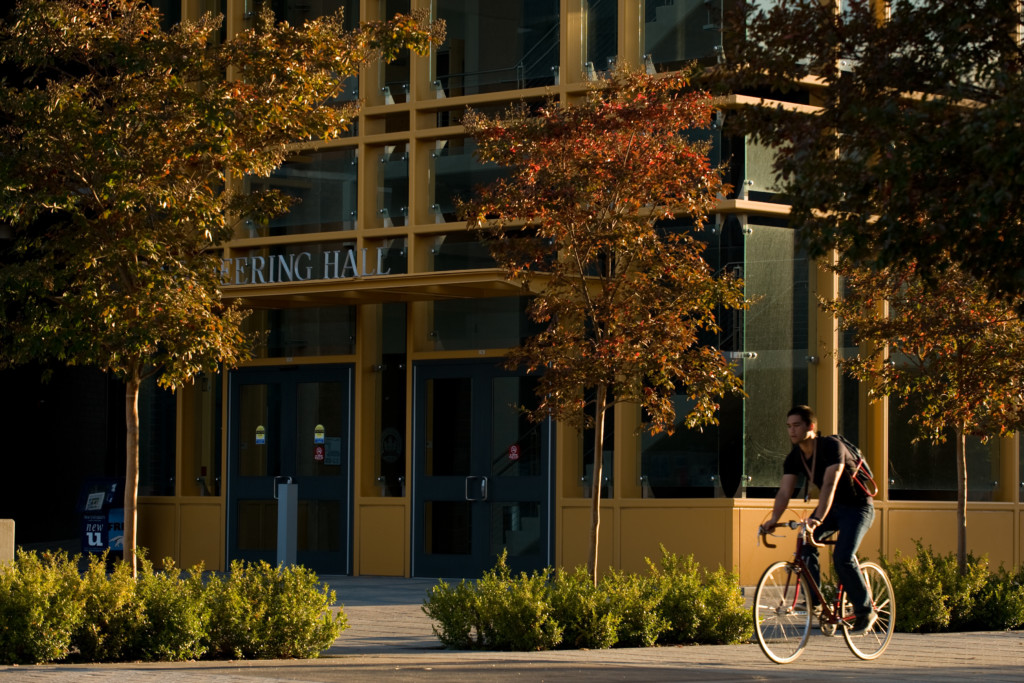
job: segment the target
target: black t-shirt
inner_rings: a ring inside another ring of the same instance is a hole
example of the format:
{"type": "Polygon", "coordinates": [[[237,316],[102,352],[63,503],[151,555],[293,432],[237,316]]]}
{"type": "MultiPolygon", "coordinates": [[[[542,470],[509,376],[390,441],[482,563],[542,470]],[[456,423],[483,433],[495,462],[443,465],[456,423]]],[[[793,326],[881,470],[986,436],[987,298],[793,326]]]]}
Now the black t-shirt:
{"type": "MultiPolygon", "coordinates": [[[[854,465],[854,459],[845,446],[836,437],[824,437],[818,436],[815,441],[817,450],[812,481],[820,490],[824,478],[824,474],[828,467],[837,464],[842,460],[844,468],[837,485],[833,502],[844,505],[861,506],[870,504],[870,498],[853,485],[850,474],[854,465]]],[[[798,445],[794,445],[784,462],[783,470],[784,474],[794,474],[802,481],[806,478],[803,453],[798,445]]],[[[808,469],[812,463],[806,459],[808,469]]]]}

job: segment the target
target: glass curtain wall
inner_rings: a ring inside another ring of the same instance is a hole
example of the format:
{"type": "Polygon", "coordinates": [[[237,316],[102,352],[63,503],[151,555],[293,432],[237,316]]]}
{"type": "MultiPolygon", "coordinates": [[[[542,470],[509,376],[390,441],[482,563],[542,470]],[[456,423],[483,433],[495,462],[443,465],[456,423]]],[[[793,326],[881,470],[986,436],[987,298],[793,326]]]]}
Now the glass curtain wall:
{"type": "Polygon", "coordinates": [[[559,64],[559,0],[506,0],[502,2],[478,2],[466,0],[433,0],[434,16],[447,22],[447,36],[444,44],[435,51],[434,78],[447,97],[554,85],[559,64]]]}
{"type": "MultiPolygon", "coordinates": [[[[913,402],[904,409],[898,406],[896,401],[890,401],[888,413],[888,454],[889,498],[895,500],[955,500],[957,491],[956,468],[956,440],[953,430],[947,431],[945,444],[934,444],[927,440],[912,442],[917,435],[916,427],[909,421],[916,411],[913,402]]],[[[997,488],[1000,470],[1000,454],[999,439],[992,439],[986,444],[976,437],[968,437],[966,445],[968,501],[992,501],[997,488]]]]}
{"type": "Polygon", "coordinates": [[[243,326],[248,335],[256,335],[261,342],[254,353],[255,358],[284,358],[352,354],[354,349],[355,335],[355,308],[350,306],[334,307],[316,307],[266,310],[256,310],[244,321],[243,326]]]}
{"type": "Polygon", "coordinates": [[[582,37],[584,72],[588,74],[598,71],[609,69],[614,65],[618,52],[618,0],[581,0],[581,9],[583,14],[582,37]]]}
{"type": "Polygon", "coordinates": [[[782,471],[782,463],[791,446],[784,430],[786,412],[794,405],[808,401],[809,283],[810,265],[793,229],[779,225],[771,225],[767,219],[758,219],[761,223],[745,225],[745,261],[743,273],[747,298],[753,302],[744,317],[744,349],[740,359],[745,390],[749,397],[744,402],[743,432],[744,436],[744,482],[750,496],[774,496],[782,471]]]}
{"type": "MultiPolygon", "coordinates": [[[[476,143],[470,138],[455,138],[436,141],[430,155],[428,172],[432,210],[438,222],[453,222],[457,221],[456,206],[458,199],[471,197],[474,187],[489,184],[507,174],[506,170],[494,163],[483,163],[476,157],[476,143]]],[[[465,231],[464,224],[460,230],[465,231]]]]}
{"type": "Polygon", "coordinates": [[[355,148],[341,148],[312,152],[304,152],[290,158],[268,178],[248,177],[246,183],[250,192],[272,190],[288,195],[293,201],[289,211],[263,224],[250,220],[245,223],[246,237],[263,237],[352,230],[356,226],[358,188],[357,153],[355,148]]]}
{"type": "Polygon", "coordinates": [[[176,427],[176,401],[174,393],[157,385],[156,378],[150,378],[143,381],[140,386],[138,400],[139,428],[139,474],[138,495],[175,495],[176,427]]]}
{"type": "Polygon", "coordinates": [[[683,68],[689,62],[715,63],[722,56],[722,17],[721,0],[644,0],[642,22],[640,27],[642,48],[647,66],[661,72],[683,68]]]}
{"type": "MultiPolygon", "coordinates": [[[[642,496],[648,498],[718,497],[732,494],[737,488],[742,467],[742,442],[739,437],[742,420],[742,400],[738,397],[725,397],[717,414],[719,424],[691,430],[685,427],[682,420],[692,406],[690,400],[682,393],[672,399],[677,416],[674,434],[661,433],[654,436],[644,430],[638,440],[641,453],[639,461],[642,496]]],[[[713,220],[695,235],[706,242],[705,258],[715,272],[738,272],[743,266],[742,235],[737,224],[725,232],[713,220]]],[[[706,332],[699,341],[701,345],[714,347],[734,357],[742,348],[742,311],[718,311],[717,320],[721,330],[716,336],[706,332]]],[[[667,230],[693,231],[692,225],[684,220],[664,223],[667,230]]]]}
{"type": "MultiPolygon", "coordinates": [[[[408,101],[410,86],[410,56],[408,51],[401,51],[394,60],[384,65],[381,71],[383,80],[381,87],[384,104],[402,103],[408,101]]],[[[408,14],[411,8],[410,0],[381,0],[379,20],[387,20],[399,13],[408,14]]]]}

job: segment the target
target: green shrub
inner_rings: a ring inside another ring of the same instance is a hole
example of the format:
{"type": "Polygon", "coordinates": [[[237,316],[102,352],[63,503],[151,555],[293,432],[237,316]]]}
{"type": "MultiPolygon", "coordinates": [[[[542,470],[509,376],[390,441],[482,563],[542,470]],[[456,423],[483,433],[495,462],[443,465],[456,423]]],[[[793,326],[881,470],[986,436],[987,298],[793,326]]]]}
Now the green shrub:
{"type": "Polygon", "coordinates": [[[144,612],[144,622],[138,632],[137,657],[150,661],[179,661],[199,658],[207,651],[208,643],[207,635],[211,612],[204,590],[201,567],[192,568],[184,577],[170,558],[165,558],[163,571],[155,571],[151,562],[140,555],[136,591],[144,612]]]}
{"type": "Polygon", "coordinates": [[[703,617],[702,586],[697,564],[691,555],[683,558],[669,552],[661,545],[662,557],[660,566],[646,558],[651,574],[662,586],[664,593],[659,609],[668,624],[658,641],[665,644],[690,643],[695,641],[703,617]]]}
{"type": "Polygon", "coordinates": [[[463,580],[453,587],[442,580],[430,590],[421,610],[432,620],[431,628],[434,634],[447,649],[470,649],[477,644],[476,625],[478,621],[475,590],[471,584],[463,580]]]}
{"type": "Polygon", "coordinates": [[[557,568],[551,575],[550,600],[554,619],[563,627],[562,648],[575,648],[601,649],[613,647],[618,639],[618,629],[621,622],[621,614],[613,614],[605,593],[594,586],[590,574],[585,567],[577,567],[572,573],[557,568]]]}
{"type": "Polygon", "coordinates": [[[618,629],[618,645],[625,647],[646,647],[654,645],[662,633],[669,628],[670,622],[661,615],[659,608],[664,592],[662,584],[654,576],[625,573],[612,570],[599,583],[600,590],[605,593],[609,602],[610,610],[620,621],[618,629]]]}
{"type": "Polygon", "coordinates": [[[999,571],[989,576],[985,585],[978,594],[972,610],[972,622],[968,627],[980,630],[1007,630],[1019,628],[1024,625],[1024,567],[1020,568],[1013,574],[1001,567],[999,571]]]}
{"type": "Polygon", "coordinates": [[[81,582],[76,563],[72,562],[64,552],[38,554],[18,549],[14,562],[0,564],[0,661],[6,664],[37,663],[63,659],[68,655],[73,635],[83,620],[83,601],[81,595],[81,582]]]}
{"type": "Polygon", "coordinates": [[[664,593],[659,609],[669,625],[659,638],[659,642],[666,644],[691,643],[720,644],[744,642],[753,634],[750,610],[746,608],[737,577],[721,568],[711,573],[700,567],[691,555],[682,559],[661,546],[662,558],[659,567],[648,558],[647,563],[654,579],[661,583],[664,593]]]}
{"type": "Polygon", "coordinates": [[[552,649],[560,643],[562,638],[562,627],[553,619],[551,606],[548,600],[548,583],[550,568],[530,575],[523,573],[513,579],[507,564],[507,550],[499,557],[495,568],[486,572],[476,585],[477,630],[480,643],[489,649],[527,651],[552,649]]]}
{"type": "Polygon", "coordinates": [[[715,572],[705,573],[701,604],[704,610],[699,621],[695,642],[707,644],[734,644],[748,641],[753,634],[753,624],[751,610],[745,606],[745,601],[739,586],[738,576],[719,567],[715,572]]]}
{"type": "Polygon", "coordinates": [[[916,540],[916,554],[911,557],[897,553],[894,561],[881,560],[892,581],[896,606],[896,630],[908,632],[936,632],[960,629],[975,622],[973,610],[976,597],[988,582],[987,560],[967,556],[967,575],[960,576],[956,554],[938,555],[916,540]]]}
{"type": "Polygon", "coordinates": [[[140,640],[146,620],[144,607],[136,593],[137,582],[131,575],[130,565],[123,562],[116,562],[108,576],[107,569],[107,553],[100,555],[89,555],[87,568],[82,577],[82,592],[84,603],[84,617],[72,640],[72,646],[77,652],[78,658],[85,661],[121,661],[137,659],[141,656],[139,650],[140,640]]]}
{"type": "Polygon", "coordinates": [[[334,591],[325,589],[314,572],[302,566],[274,567],[263,561],[246,565],[243,561],[233,561],[227,580],[211,579],[205,591],[212,611],[209,628],[209,657],[216,658],[297,658],[315,657],[330,646],[348,624],[343,611],[331,610],[336,597],[334,591]]]}

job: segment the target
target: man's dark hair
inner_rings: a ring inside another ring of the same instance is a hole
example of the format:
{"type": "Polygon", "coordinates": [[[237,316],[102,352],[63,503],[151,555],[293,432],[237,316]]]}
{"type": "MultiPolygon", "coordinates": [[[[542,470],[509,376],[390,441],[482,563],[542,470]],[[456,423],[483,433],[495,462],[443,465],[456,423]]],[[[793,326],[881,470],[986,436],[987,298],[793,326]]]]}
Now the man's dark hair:
{"type": "Polygon", "coordinates": [[[809,426],[817,424],[816,416],[812,408],[806,405],[797,405],[790,409],[786,417],[797,415],[809,426]]]}

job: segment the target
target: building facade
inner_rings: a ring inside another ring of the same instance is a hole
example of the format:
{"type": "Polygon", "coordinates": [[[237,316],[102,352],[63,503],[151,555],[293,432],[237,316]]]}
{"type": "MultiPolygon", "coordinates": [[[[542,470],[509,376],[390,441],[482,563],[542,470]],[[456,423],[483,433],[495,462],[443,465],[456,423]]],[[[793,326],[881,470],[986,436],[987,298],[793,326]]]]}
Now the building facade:
{"type": "MultiPolygon", "coordinates": [[[[582,98],[588,82],[620,59],[660,72],[727,57],[730,37],[721,31],[721,0],[276,0],[269,3],[279,18],[297,24],[342,6],[353,23],[422,8],[447,21],[448,39],[428,56],[407,55],[394,63],[367,67],[346,94],[364,100],[363,111],[349,135],[326,144],[302,145],[273,177],[249,182],[281,189],[302,200],[292,212],[267,225],[246,224],[223,250],[223,295],[252,307],[251,330],[267,331],[257,359],[220,376],[201,378],[172,398],[169,437],[143,447],[139,534],[150,555],[220,570],[235,558],[274,560],[277,541],[275,482],[286,476],[298,485],[297,559],[323,574],[477,576],[505,549],[515,569],[585,564],[589,537],[593,440],[556,424],[530,424],[512,407],[532,401],[531,378],[503,369],[503,354],[530,333],[521,289],[505,281],[484,248],[455,216],[455,201],[502,171],[479,163],[459,120],[466,107],[497,113],[514,102],[582,98]]],[[[725,401],[716,428],[656,436],[638,435],[639,411],[616,407],[606,448],[599,565],[639,571],[664,548],[738,571],[742,581],[752,584],[768,561],[789,551],[758,548],[755,529],[768,514],[789,445],[784,427],[787,408],[801,402],[815,406],[823,433],[843,432],[859,443],[879,477],[878,518],[863,546],[865,556],[913,551],[916,538],[945,553],[955,547],[955,466],[952,446],[912,445],[905,417],[884,402],[867,404],[864,388],[838,374],[833,358],[856,351],[815,304],[817,295],[832,295],[840,285],[804,254],[774,189],[768,152],[747,139],[723,134],[720,117],[711,135],[715,160],[728,164],[732,195],[722,199],[705,235],[713,265],[740,273],[754,305],[723,322],[719,346],[741,372],[748,398],[725,401]]],[[[1021,564],[1024,529],[1021,449],[1017,438],[970,445],[968,541],[973,551],[1008,566],[1021,564]]],[[[250,25],[255,0],[165,0],[169,22],[211,11],[225,14],[225,36],[250,25]]],[[[168,425],[167,397],[152,391],[152,424],[168,425]]],[[[747,101],[739,95],[721,101],[723,114],[747,101]]]]}

